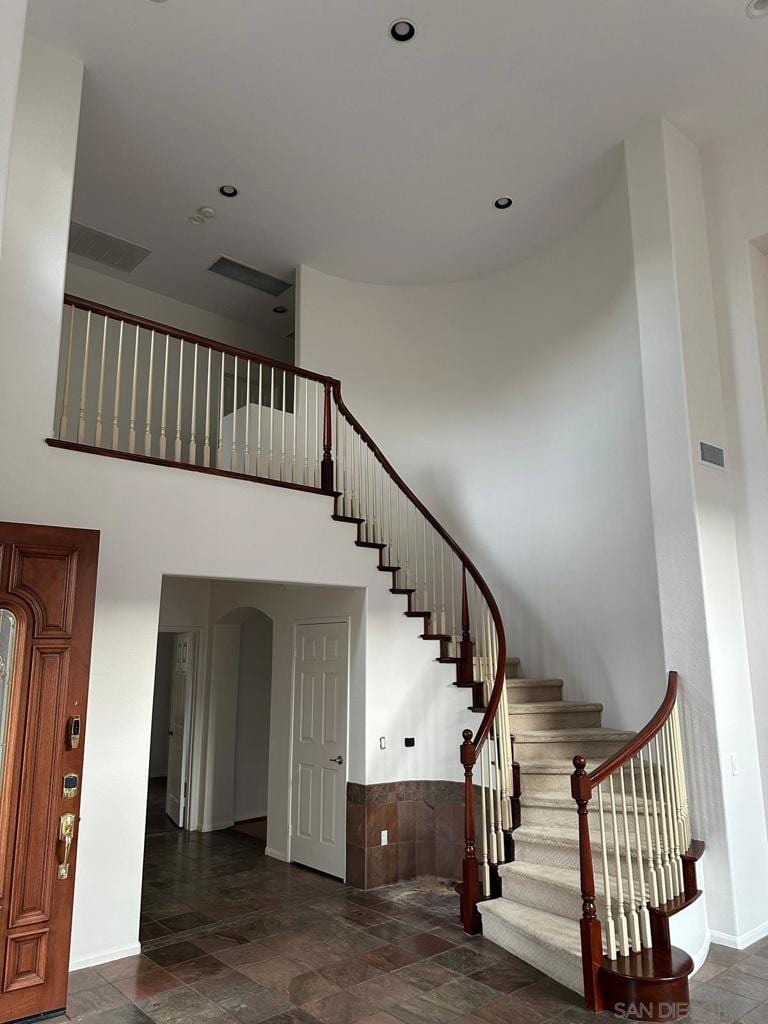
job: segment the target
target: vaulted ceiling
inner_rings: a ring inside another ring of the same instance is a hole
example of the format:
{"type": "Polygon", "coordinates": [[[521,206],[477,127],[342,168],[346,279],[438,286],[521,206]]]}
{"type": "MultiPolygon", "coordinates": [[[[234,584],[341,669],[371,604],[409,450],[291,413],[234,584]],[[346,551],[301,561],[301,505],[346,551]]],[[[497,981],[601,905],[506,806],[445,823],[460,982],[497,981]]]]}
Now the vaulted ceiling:
{"type": "Polygon", "coordinates": [[[221,253],[283,278],[303,261],[327,272],[370,282],[425,284],[471,277],[504,267],[553,242],[587,216],[614,179],[619,143],[643,119],[664,114],[700,142],[729,130],[735,121],[763,112],[768,101],[768,19],[748,20],[741,0],[340,0],[29,0],[32,33],[82,58],[86,71],[74,209],[74,219],[150,248],[154,253],[132,277],[139,283],[243,319],[255,309],[249,290],[206,273],[206,267],[221,253]],[[414,40],[396,44],[387,33],[392,20],[410,17],[417,29],[414,40]],[[187,217],[202,205],[213,205],[218,215],[203,226],[192,226],[187,217]],[[223,199],[216,190],[225,183],[240,187],[237,199],[223,199]],[[512,196],[513,207],[500,213],[492,203],[500,195],[512,196]]]}

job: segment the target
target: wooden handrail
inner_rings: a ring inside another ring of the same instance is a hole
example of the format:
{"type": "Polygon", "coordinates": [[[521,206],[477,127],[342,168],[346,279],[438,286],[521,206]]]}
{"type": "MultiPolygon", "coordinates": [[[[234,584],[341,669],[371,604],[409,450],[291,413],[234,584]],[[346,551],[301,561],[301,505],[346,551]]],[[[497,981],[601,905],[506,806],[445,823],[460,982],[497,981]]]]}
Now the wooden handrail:
{"type": "Polygon", "coordinates": [[[486,582],[470,558],[405,482],[357,419],[349,410],[341,395],[341,382],[337,380],[333,385],[334,398],[338,409],[363,440],[395,483],[454,552],[475,581],[489,608],[497,634],[499,646],[498,659],[491,696],[480,726],[471,739],[477,751],[487,739],[499,704],[505,681],[506,643],[502,618],[496,602],[486,582]]]}
{"type": "Polygon", "coordinates": [[[229,345],[189,332],[182,331],[178,328],[142,317],[83,298],[68,293],[64,294],[64,304],[88,312],[152,331],[159,334],[206,347],[222,353],[257,362],[300,377],[332,385],[337,382],[335,378],[270,358],[255,352],[229,345]]]}
{"type": "Polygon", "coordinates": [[[668,675],[667,691],[661,705],[645,727],[641,730],[617,752],[607,759],[586,776],[591,791],[615,771],[633,757],[651,741],[669,718],[676,702],[678,690],[678,673],[671,670],[668,675]]]}

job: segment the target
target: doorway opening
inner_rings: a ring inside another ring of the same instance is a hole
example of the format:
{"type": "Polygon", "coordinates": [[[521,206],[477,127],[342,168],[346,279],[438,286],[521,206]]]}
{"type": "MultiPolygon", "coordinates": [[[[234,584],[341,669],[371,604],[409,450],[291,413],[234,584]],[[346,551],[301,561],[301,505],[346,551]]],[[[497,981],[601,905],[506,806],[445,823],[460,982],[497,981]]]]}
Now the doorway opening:
{"type": "Polygon", "coordinates": [[[171,578],[164,580],[157,651],[147,807],[147,827],[140,938],[145,951],[165,945],[176,935],[181,939],[264,906],[265,884],[274,887],[289,861],[300,874],[307,868],[323,873],[334,886],[345,880],[350,670],[364,671],[363,623],[366,592],[355,588],[171,578]]]}

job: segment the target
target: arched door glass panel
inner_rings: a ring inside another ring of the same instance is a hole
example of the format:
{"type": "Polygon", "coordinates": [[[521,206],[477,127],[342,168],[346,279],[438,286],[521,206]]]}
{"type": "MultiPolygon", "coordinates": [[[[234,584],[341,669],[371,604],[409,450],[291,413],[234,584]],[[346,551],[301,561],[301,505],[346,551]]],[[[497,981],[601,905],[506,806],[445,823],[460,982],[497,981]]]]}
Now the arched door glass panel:
{"type": "Polygon", "coordinates": [[[0,608],[0,782],[2,784],[8,726],[9,709],[11,698],[11,689],[13,681],[13,665],[17,627],[17,620],[13,613],[6,609],[0,608]]]}

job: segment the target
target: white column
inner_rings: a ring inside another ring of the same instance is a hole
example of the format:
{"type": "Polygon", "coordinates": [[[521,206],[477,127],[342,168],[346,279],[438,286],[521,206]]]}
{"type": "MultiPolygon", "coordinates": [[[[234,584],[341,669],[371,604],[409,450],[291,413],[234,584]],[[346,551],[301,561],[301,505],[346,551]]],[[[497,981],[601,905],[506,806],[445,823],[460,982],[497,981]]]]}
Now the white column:
{"type": "Polygon", "coordinates": [[[683,695],[681,713],[686,749],[693,836],[707,839],[707,906],[714,937],[732,944],[744,944],[768,932],[768,848],[737,552],[733,478],[728,470],[730,454],[726,426],[700,155],[696,146],[667,122],[657,120],[640,128],[625,142],[635,264],[648,452],[663,636],[667,666],[680,672],[683,695]],[[698,456],[700,441],[725,447],[726,472],[702,463],[698,456]],[[738,755],[739,774],[732,773],[731,753],[738,755]]]}

